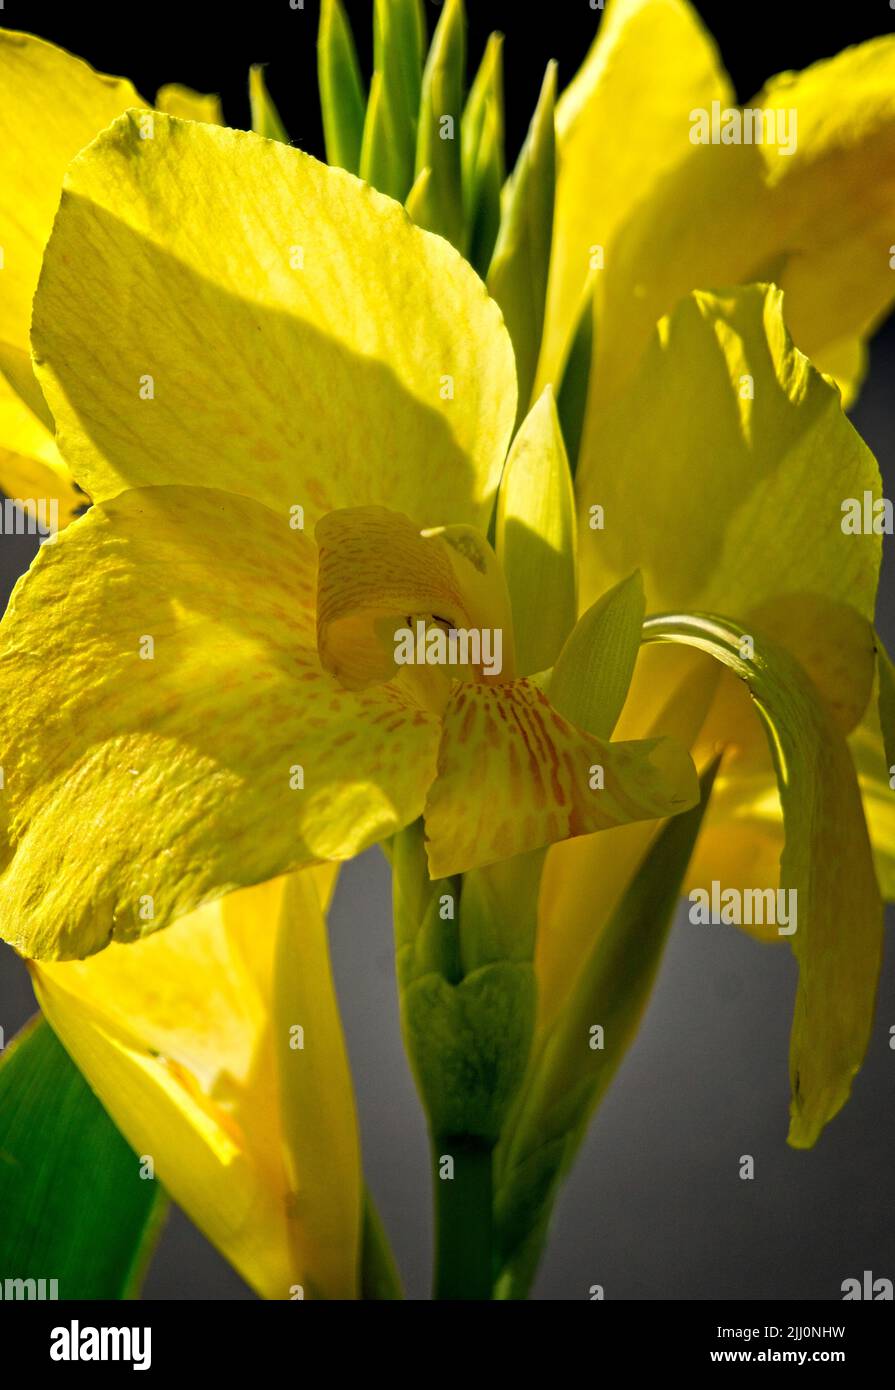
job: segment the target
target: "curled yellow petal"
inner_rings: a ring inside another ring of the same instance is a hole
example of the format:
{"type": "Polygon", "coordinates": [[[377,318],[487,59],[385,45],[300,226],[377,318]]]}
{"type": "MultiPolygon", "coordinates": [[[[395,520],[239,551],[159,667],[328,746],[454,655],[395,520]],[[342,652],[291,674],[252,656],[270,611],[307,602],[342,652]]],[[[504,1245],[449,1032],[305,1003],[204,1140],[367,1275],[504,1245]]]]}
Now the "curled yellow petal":
{"type": "Polygon", "coordinates": [[[188,915],[169,930],[134,945],[115,946],[86,962],[31,965],[36,992],[49,1022],[135,1151],[153,1163],[155,1177],[256,1291],[269,1299],[313,1298],[356,1298],[361,1189],[358,1139],[350,1077],[329,970],[325,928],[314,884],[305,874],[244,890],[188,915]]]}

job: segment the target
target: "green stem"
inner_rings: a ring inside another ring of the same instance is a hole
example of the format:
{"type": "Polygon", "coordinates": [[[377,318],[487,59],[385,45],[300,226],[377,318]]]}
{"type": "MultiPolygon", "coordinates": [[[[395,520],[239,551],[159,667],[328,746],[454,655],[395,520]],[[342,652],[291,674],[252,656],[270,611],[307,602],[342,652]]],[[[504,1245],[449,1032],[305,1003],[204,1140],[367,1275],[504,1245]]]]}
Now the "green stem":
{"type": "Polygon", "coordinates": [[[448,1136],[433,1143],[436,1241],[434,1299],[439,1300],[490,1300],[492,1293],[493,1271],[492,1235],[492,1147],[484,1141],[466,1136],[448,1136]],[[449,1157],[453,1162],[453,1176],[447,1176],[449,1157]]]}

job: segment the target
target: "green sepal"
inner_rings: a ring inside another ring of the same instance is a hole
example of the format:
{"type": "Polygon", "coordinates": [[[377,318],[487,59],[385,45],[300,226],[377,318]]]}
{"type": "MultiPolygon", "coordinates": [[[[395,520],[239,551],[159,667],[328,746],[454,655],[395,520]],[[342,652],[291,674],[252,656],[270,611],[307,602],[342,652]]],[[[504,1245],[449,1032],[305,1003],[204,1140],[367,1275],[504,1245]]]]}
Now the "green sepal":
{"type": "Polygon", "coordinates": [[[536,996],[533,967],[528,963],[499,962],[472,972],[455,985],[434,972],[415,981],[402,994],[402,1014],[405,1042],[434,1136],[466,1136],[489,1144],[496,1141],[525,1071],[534,1023],[536,996]]]}

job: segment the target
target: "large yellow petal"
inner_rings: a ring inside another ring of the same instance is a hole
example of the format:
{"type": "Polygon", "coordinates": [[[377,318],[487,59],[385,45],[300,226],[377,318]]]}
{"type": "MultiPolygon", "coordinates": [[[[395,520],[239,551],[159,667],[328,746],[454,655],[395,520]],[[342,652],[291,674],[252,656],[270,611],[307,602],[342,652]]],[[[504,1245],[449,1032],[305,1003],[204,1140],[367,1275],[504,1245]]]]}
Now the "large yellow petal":
{"type": "Polygon", "coordinates": [[[588,57],[557,106],[558,175],[546,327],[539,372],[539,386],[556,381],[578,317],[595,247],[600,247],[607,268],[614,260],[616,234],[639,202],[650,193],[662,174],[693,152],[689,140],[689,110],[709,106],[713,100],[731,101],[734,96],[711,39],[688,0],[610,0],[588,57]]]}
{"type": "Polygon", "coordinates": [[[188,915],[168,931],[131,946],[114,945],[88,962],[31,965],[36,992],[48,1020],[134,1150],[153,1159],[156,1178],[257,1292],[270,1299],[293,1299],[300,1285],[306,1297],[349,1298],[357,1296],[361,1184],[358,1140],[350,1076],[329,969],[325,928],[313,881],[303,874],[241,891],[188,915]]]}
{"type": "Polygon", "coordinates": [[[720,296],[699,292],[687,298],[657,329],[639,372],[611,411],[590,419],[578,492],[583,519],[580,548],[585,602],[640,566],[645,580],[648,611],[704,608],[741,619],[762,604],[808,595],[853,607],[865,619],[872,620],[880,555],[880,536],[843,534],[841,502],[869,491],[878,497],[881,485],[874,458],[842,412],[838,393],[793,345],[784,325],[780,290],[752,285],[720,296]],[[604,507],[605,529],[589,530],[586,517],[593,503],[604,507]]]}
{"type": "Polygon", "coordinates": [[[787,322],[796,343],[822,370],[835,374],[848,400],[855,394],[864,367],[863,345],[895,302],[891,262],[895,211],[895,37],[887,36],[849,49],[802,72],[781,74],[748,104],[776,114],[797,112],[797,146],[792,154],[781,158],[772,147],[762,145],[769,196],[766,210],[752,205],[743,236],[753,233],[757,213],[774,229],[771,255],[783,257],[777,277],[784,290],[787,322]]]}
{"type": "Polygon", "coordinates": [[[695,770],[683,748],[668,738],[639,743],[610,743],[581,731],[560,716],[536,684],[524,679],[492,687],[467,684],[456,686],[445,711],[437,777],[430,790],[425,812],[428,860],[432,878],[440,878],[525,853],[560,840],[635,821],[654,820],[686,810],[699,800],[695,770]]]}
{"type": "Polygon", "coordinates": [[[406,692],[387,685],[356,694],[344,691],[318,664],[314,632],[314,554],[311,542],[262,505],[208,489],[158,488],[133,491],[91,510],[46,547],[15,590],[0,632],[0,761],[6,776],[0,808],[0,916],[3,933],[22,953],[41,958],[83,957],[108,943],[147,934],[212,897],[315,861],[349,857],[419,816],[435,766],[439,722],[406,692]]]}
{"type": "MultiPolygon", "coordinates": [[[[797,345],[823,370],[835,375],[848,402],[855,393],[864,367],[864,342],[895,300],[890,262],[895,208],[895,39],[891,35],[851,49],[804,71],[775,77],[747,106],[775,120],[775,139],[747,144],[697,144],[675,165],[661,172],[616,232],[615,245],[597,279],[597,355],[592,381],[592,407],[606,407],[635,368],[655,322],[693,289],[772,278],[785,288],[787,321],[797,345]]],[[[692,105],[709,113],[708,99],[692,105]]],[[[680,113],[686,130],[691,129],[687,112],[680,113]]]]}
{"type": "Polygon", "coordinates": [[[79,481],[97,501],[139,484],[183,483],[223,487],[282,510],[301,504],[310,523],[334,507],[381,502],[428,525],[462,521],[486,528],[516,410],[513,353],[498,310],[469,266],[446,243],[414,226],[403,209],[342,170],[330,169],[300,151],[253,134],[155,116],[153,139],[140,139],[140,118],[131,112],[103,133],[71,166],[35,304],[33,339],[40,380],[57,421],[59,446],[79,481]]]}
{"type": "Polygon", "coordinates": [[[63,50],[30,35],[0,29],[0,184],[4,191],[0,213],[0,245],[3,249],[2,294],[0,301],[0,365],[7,370],[6,349],[27,357],[32,298],[38,281],[41,259],[58,205],[64,172],[72,157],[124,110],[141,102],[130,82],[105,76],[63,50]]]}

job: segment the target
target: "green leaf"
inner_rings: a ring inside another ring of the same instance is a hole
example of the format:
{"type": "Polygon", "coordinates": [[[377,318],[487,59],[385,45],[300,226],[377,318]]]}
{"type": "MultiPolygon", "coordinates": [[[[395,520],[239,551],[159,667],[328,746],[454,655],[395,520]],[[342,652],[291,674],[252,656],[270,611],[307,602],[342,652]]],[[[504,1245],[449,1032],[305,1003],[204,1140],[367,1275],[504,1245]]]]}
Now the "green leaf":
{"type": "Polygon", "coordinates": [[[267,138],[289,144],[289,138],[275,105],[266,87],[263,65],[254,65],[250,68],[249,83],[250,105],[253,131],[267,138]]]}
{"type": "Polygon", "coordinates": [[[461,150],[461,133],[466,53],[466,20],[462,0],[446,0],[441,17],[435,31],[423,75],[415,166],[416,176],[428,168],[431,172],[424,203],[418,210],[418,220],[423,227],[441,235],[463,252],[466,247],[466,230],[464,217],[461,150]]]}
{"type": "Polygon", "coordinates": [[[501,194],[505,178],[504,139],[503,36],[494,32],[489,38],[482,61],[468,97],[462,120],[461,152],[464,206],[468,238],[468,260],[484,279],[490,264],[500,227],[501,211],[501,194]]]}
{"type": "Polygon", "coordinates": [[[575,477],[580,449],[588,398],[590,373],[594,352],[594,284],[592,275],[584,300],[583,306],[563,370],[558,395],[558,412],[569,459],[571,474],[575,477]]]}
{"type": "Polygon", "coordinates": [[[547,387],[524,421],[512,444],[499,489],[496,524],[496,552],[505,576],[512,606],[518,675],[527,675],[551,668],[577,617],[576,517],[571,477],[552,390],[547,387]]]}
{"type": "Polygon", "coordinates": [[[501,227],[488,275],[488,289],[503,311],[516,354],[519,395],[517,422],[526,414],[533,390],[544,325],[547,284],[552,241],[555,186],[555,127],[556,63],[549,63],[538,103],[523,150],[503,194],[501,227]]]}
{"type": "Polygon", "coordinates": [[[0,1279],[56,1279],[59,1299],[121,1299],[135,1295],[160,1226],[166,1200],[158,1182],[140,1177],[140,1159],[128,1146],[47,1024],[38,1015],[13,1041],[0,1064],[0,1279]]]}
{"type": "Polygon", "coordinates": [[[852,1079],[863,1061],[870,1035],[882,952],[883,913],[855,768],[843,734],[808,676],[789,653],[751,632],[755,654],[743,656],[747,635],[741,627],[713,616],[687,614],[651,618],[644,624],[644,639],[683,643],[712,655],[746,682],[766,734],[775,766],[784,819],[785,843],[780,865],[780,888],[796,893],[797,925],[790,939],[800,969],[790,1047],[791,1113],[789,1144],[799,1148],[812,1147],[824,1126],[848,1100],[852,1079]]]}
{"type": "Polygon", "coordinates": [[[421,0],[376,0],[374,12],[374,68],[381,76],[381,100],[388,114],[386,123],[392,134],[391,166],[395,189],[382,189],[401,201],[405,198],[414,180],[414,164],[421,93],[422,65],[425,41],[425,17],[421,0]]]}
{"type": "Polygon", "coordinates": [[[364,128],[365,94],[351,29],[340,0],[322,0],[318,39],[318,78],[327,162],[356,174],[359,170],[361,149],[364,128]]]}
{"type": "Polygon", "coordinates": [[[580,619],[562,648],[549,682],[548,692],[552,705],[568,720],[591,734],[606,739],[610,738],[625,703],[640,646],[645,604],[643,581],[639,570],[602,595],[580,619]]]}
{"type": "Polygon", "coordinates": [[[498,1262],[497,1297],[525,1298],[541,1254],[554,1198],[585,1134],[590,1119],[636,1035],[658,971],[680,890],[712,789],[716,768],[714,764],[701,778],[701,802],[691,810],[667,822],[648,851],[609,922],[593,943],[569,1000],[537,1050],[511,1122],[496,1150],[498,1262]],[[602,1048],[592,1047],[594,1025],[603,1028],[602,1048]]]}

